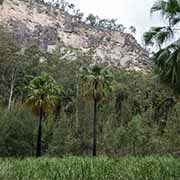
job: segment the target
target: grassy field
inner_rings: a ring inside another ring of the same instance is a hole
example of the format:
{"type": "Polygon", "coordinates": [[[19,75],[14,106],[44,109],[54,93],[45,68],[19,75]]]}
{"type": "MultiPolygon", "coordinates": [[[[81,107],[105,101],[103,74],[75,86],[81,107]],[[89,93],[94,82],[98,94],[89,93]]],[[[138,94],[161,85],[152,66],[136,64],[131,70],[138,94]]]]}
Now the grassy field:
{"type": "Polygon", "coordinates": [[[61,159],[55,158],[26,159],[25,160],[5,159],[0,159],[0,180],[180,180],[180,159],[171,157],[149,157],[141,158],[137,157],[115,158],[100,157],[98,158],[86,158],[70,157],[61,159]]]}

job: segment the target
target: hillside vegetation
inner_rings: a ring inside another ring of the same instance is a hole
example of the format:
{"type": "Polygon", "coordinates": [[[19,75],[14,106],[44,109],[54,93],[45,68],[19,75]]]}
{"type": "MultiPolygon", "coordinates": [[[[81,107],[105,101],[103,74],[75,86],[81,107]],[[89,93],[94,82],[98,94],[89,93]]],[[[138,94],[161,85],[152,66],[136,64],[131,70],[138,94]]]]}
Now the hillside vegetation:
{"type": "Polygon", "coordinates": [[[17,45],[12,39],[11,34],[7,34],[7,31],[1,28],[0,41],[0,111],[0,156],[34,156],[36,152],[37,143],[39,120],[41,116],[41,145],[42,155],[60,156],[69,154],[78,155],[88,155],[92,154],[92,145],[96,145],[98,155],[103,154],[109,155],[142,154],[144,155],[156,153],[164,154],[172,152],[177,154],[180,148],[179,129],[179,125],[180,105],[173,90],[162,83],[157,75],[153,71],[143,72],[128,71],[103,65],[93,70],[88,61],[89,57],[84,56],[74,61],[70,61],[61,58],[58,51],[55,51],[51,54],[33,45],[22,50],[17,45]],[[93,88],[94,80],[98,80],[99,85],[96,91],[93,88]],[[96,99],[96,116],[94,120],[94,101],[96,99]],[[42,107],[42,113],[40,113],[40,107],[42,107]]]}

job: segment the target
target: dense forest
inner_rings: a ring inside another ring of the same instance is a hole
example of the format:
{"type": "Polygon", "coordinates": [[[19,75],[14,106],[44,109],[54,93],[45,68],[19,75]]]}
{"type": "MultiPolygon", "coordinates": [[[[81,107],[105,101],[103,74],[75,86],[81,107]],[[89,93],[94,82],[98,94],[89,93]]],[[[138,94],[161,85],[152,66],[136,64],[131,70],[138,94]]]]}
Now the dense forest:
{"type": "Polygon", "coordinates": [[[179,132],[180,125],[179,121],[180,111],[177,95],[172,88],[163,83],[155,71],[139,72],[132,71],[101,65],[90,65],[88,60],[90,56],[72,61],[65,60],[55,51],[51,54],[41,49],[34,44],[21,50],[8,31],[1,26],[0,31],[0,118],[0,156],[16,156],[20,157],[46,155],[52,156],[75,155],[96,155],[96,148],[98,155],[112,155],[110,156],[131,154],[136,155],[140,154],[144,155],[158,153],[163,154],[165,153],[178,152],[180,143],[179,132]]]}
{"type": "MultiPolygon", "coordinates": [[[[0,27],[0,157],[7,157],[11,156],[18,157],[27,157],[44,155],[49,156],[80,155],[107,155],[111,156],[134,155],[166,154],[171,153],[178,154],[180,146],[180,127],[179,78],[179,41],[173,42],[171,45],[164,47],[163,43],[167,40],[172,37],[173,30],[176,31],[176,26],[179,21],[180,4],[174,2],[169,0],[165,5],[160,2],[155,3],[151,12],[162,11],[163,17],[169,21],[167,27],[154,27],[144,34],[145,43],[148,45],[153,45],[157,44],[158,50],[149,61],[154,60],[155,64],[151,70],[135,71],[108,66],[104,64],[92,64],[90,54],[85,54],[72,61],[61,57],[59,50],[49,53],[38,46],[34,43],[29,45],[28,47],[20,48],[17,42],[13,37],[13,33],[4,27],[0,27]]],[[[93,26],[97,25],[97,17],[90,15],[86,20],[93,26]]],[[[131,27],[132,31],[135,32],[135,28],[131,27]]]]}

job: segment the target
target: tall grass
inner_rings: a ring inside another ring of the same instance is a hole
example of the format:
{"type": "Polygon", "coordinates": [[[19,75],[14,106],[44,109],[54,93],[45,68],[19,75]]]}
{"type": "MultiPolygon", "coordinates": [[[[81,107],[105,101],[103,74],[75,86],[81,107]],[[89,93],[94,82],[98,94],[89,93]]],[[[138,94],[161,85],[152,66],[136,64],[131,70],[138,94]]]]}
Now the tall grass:
{"type": "Polygon", "coordinates": [[[87,158],[69,157],[64,159],[53,158],[27,159],[23,160],[7,159],[0,159],[0,180],[180,180],[180,159],[171,157],[149,157],[141,158],[137,157],[115,158],[100,157],[98,158],[87,158]]]}

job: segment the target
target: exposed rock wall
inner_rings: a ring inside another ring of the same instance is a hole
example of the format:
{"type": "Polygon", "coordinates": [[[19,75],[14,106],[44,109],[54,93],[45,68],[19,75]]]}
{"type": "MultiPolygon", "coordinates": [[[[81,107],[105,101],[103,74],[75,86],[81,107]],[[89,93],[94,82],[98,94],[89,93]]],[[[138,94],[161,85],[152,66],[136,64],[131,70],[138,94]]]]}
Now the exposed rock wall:
{"type": "MultiPolygon", "coordinates": [[[[51,52],[56,49],[59,48],[60,51],[64,51],[64,49],[75,49],[79,52],[88,54],[93,58],[91,58],[93,63],[103,63],[110,64],[114,66],[122,67],[130,69],[140,70],[149,67],[148,57],[148,53],[138,44],[134,37],[130,34],[112,31],[109,31],[97,28],[94,28],[84,23],[79,22],[72,16],[62,12],[56,8],[49,5],[40,3],[36,4],[32,3],[32,1],[12,0],[5,0],[3,4],[0,7],[0,24],[7,26],[9,30],[13,32],[15,37],[19,44],[23,46],[28,46],[35,42],[42,48],[47,50],[51,52]]],[[[75,55],[66,50],[67,54],[65,56],[73,59],[75,55]]]]}

